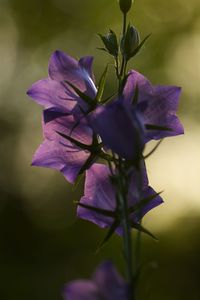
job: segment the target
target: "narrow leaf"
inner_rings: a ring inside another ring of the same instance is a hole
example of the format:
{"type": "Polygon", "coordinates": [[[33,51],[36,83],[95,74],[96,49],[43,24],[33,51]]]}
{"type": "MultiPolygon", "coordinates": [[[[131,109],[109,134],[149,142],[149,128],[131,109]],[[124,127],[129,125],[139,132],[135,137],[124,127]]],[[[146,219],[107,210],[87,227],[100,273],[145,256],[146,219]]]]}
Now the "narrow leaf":
{"type": "Polygon", "coordinates": [[[105,86],[106,80],[108,69],[108,63],[100,79],[98,91],[96,97],[96,102],[100,102],[102,98],[105,86]]]}

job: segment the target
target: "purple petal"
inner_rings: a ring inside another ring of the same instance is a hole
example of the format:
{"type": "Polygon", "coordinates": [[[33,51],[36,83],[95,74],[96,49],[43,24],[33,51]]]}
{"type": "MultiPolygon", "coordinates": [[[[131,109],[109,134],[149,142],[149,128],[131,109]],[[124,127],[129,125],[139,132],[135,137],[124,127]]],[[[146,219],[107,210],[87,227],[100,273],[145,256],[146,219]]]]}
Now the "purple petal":
{"type": "Polygon", "coordinates": [[[83,69],[85,69],[87,73],[88,73],[90,77],[93,81],[94,83],[95,81],[95,80],[92,68],[94,58],[91,56],[87,56],[82,58],[79,60],[79,66],[83,69]]]}
{"type": "Polygon", "coordinates": [[[28,90],[27,94],[32,98],[38,103],[43,106],[47,109],[56,107],[59,111],[67,112],[71,112],[74,108],[77,102],[73,100],[77,100],[77,96],[71,95],[69,93],[67,94],[64,87],[60,82],[52,80],[48,78],[45,79],[41,80],[40,80],[33,84],[29,90],[28,90]]]}
{"type": "Polygon", "coordinates": [[[96,271],[93,277],[93,280],[96,284],[100,290],[102,294],[106,300],[114,300],[112,299],[119,300],[127,300],[128,298],[128,287],[124,280],[123,279],[117,272],[115,268],[111,262],[107,261],[99,266],[99,267],[96,271]]]}
{"type": "Polygon", "coordinates": [[[176,115],[176,112],[178,108],[179,97],[181,92],[181,88],[174,86],[154,86],[141,74],[135,71],[131,71],[128,78],[123,94],[123,102],[129,105],[134,97],[136,90],[136,85],[138,89],[138,103],[136,106],[136,108],[140,113],[144,125],[147,124],[160,126],[172,129],[167,131],[161,130],[147,130],[145,137],[145,143],[152,139],[160,139],[165,137],[178,135],[184,133],[183,127],[176,115]]]}
{"type": "MultiPolygon", "coordinates": [[[[132,172],[130,184],[129,188],[128,199],[129,207],[131,207],[140,202],[140,199],[145,199],[156,194],[156,193],[148,184],[148,180],[145,163],[141,161],[141,165],[139,170],[138,170],[134,168],[132,172]]],[[[158,195],[141,208],[140,210],[135,213],[131,214],[131,220],[135,222],[137,222],[142,219],[144,215],[152,209],[159,205],[163,203],[163,202],[162,198],[158,195]]]]}
{"type": "Polygon", "coordinates": [[[85,57],[87,58],[82,58],[82,61],[78,63],[78,61],[77,61],[68,55],[61,51],[55,51],[51,57],[50,59],[49,68],[49,74],[52,79],[58,81],[68,81],[72,84],[74,85],[89,96],[93,98],[95,98],[97,90],[91,77],[90,78],[91,72],[91,58],[85,57]],[[82,67],[82,63],[83,65],[85,67],[82,67]]]}
{"type": "Polygon", "coordinates": [[[63,293],[64,300],[100,300],[102,299],[98,288],[95,283],[89,280],[75,280],[77,281],[73,281],[67,285],[66,286],[63,293]]]}
{"type": "Polygon", "coordinates": [[[143,140],[142,142],[143,129],[140,123],[139,117],[135,111],[132,111],[132,108],[125,105],[121,101],[116,101],[108,105],[99,107],[89,116],[91,125],[96,133],[99,134],[103,142],[107,146],[113,151],[120,155],[121,157],[132,160],[136,159],[141,152],[143,148],[143,140]]]}
{"type": "Polygon", "coordinates": [[[65,144],[58,141],[51,141],[46,139],[39,147],[35,153],[33,158],[32,165],[37,166],[51,168],[58,170],[63,173],[64,177],[71,183],[74,183],[78,175],[81,168],[86,161],[89,157],[89,153],[85,151],[81,151],[72,146],[70,147],[67,143],[65,144]]]}
{"type": "Polygon", "coordinates": [[[125,101],[125,103],[131,103],[134,97],[136,90],[136,86],[139,90],[139,102],[142,101],[149,100],[149,95],[150,97],[153,93],[153,87],[151,84],[143,75],[136,71],[133,70],[129,72],[128,77],[123,93],[123,101],[125,101]]]}
{"type": "Polygon", "coordinates": [[[84,144],[90,145],[92,142],[93,131],[92,130],[88,125],[89,124],[85,123],[83,119],[80,121],[78,123],[73,115],[69,115],[55,111],[51,110],[45,110],[43,113],[43,131],[45,138],[49,139],[50,140],[65,141],[66,144],[66,139],[62,138],[58,133],[59,132],[64,134],[70,136],[76,140],[84,144]]]}
{"type": "MultiPolygon", "coordinates": [[[[85,184],[84,195],[80,201],[83,205],[84,204],[98,208],[101,208],[106,210],[115,211],[116,207],[115,191],[110,181],[110,172],[108,167],[102,164],[93,164],[91,168],[86,171],[86,179],[85,184]]],[[[77,214],[80,218],[88,220],[94,223],[103,228],[111,226],[114,220],[111,218],[88,209],[79,206],[77,210],[77,214]]]]}

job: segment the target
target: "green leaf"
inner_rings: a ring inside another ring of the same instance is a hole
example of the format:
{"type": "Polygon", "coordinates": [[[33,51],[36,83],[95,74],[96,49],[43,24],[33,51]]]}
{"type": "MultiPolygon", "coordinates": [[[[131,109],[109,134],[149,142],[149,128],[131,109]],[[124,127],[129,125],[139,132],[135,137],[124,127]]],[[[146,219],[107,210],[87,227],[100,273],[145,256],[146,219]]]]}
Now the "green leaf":
{"type": "Polygon", "coordinates": [[[77,93],[79,97],[83,100],[90,106],[94,106],[96,105],[95,100],[90,97],[81,91],[75,86],[71,83],[69,81],[65,80],[66,83],[77,93]]]}
{"type": "Polygon", "coordinates": [[[136,223],[132,223],[132,227],[148,235],[154,239],[154,240],[158,240],[155,236],[155,235],[150,232],[150,231],[140,224],[136,223]]]}
{"type": "Polygon", "coordinates": [[[146,36],[136,49],[132,52],[131,57],[135,56],[141,49],[147,40],[151,35],[152,34],[150,34],[146,36]]]}
{"type": "Polygon", "coordinates": [[[105,86],[107,74],[108,72],[108,63],[101,77],[99,82],[99,86],[97,94],[95,99],[97,103],[98,102],[102,102],[101,101],[103,94],[105,86]]]}
{"type": "Polygon", "coordinates": [[[167,131],[174,131],[172,129],[165,126],[156,125],[152,124],[145,124],[146,129],[148,130],[152,130],[167,131]]]}

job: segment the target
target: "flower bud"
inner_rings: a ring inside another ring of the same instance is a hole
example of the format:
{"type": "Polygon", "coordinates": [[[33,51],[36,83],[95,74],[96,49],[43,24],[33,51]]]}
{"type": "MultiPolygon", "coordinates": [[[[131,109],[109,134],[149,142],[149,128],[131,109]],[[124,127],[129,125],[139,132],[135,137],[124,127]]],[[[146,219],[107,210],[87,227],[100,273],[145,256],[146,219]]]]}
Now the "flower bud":
{"type": "Polygon", "coordinates": [[[132,5],[133,0],[119,0],[119,3],[121,11],[125,14],[129,11],[132,5]]]}
{"type": "Polygon", "coordinates": [[[99,35],[101,39],[104,44],[105,48],[105,50],[113,56],[116,57],[118,56],[118,47],[119,49],[116,33],[115,35],[114,31],[110,30],[108,34],[104,36],[100,34],[99,35]]]}
{"type": "Polygon", "coordinates": [[[125,37],[122,39],[121,44],[121,51],[123,55],[126,59],[127,61],[133,56],[135,49],[139,46],[140,42],[140,38],[139,34],[137,30],[133,25],[132,27],[129,23],[125,37]]]}

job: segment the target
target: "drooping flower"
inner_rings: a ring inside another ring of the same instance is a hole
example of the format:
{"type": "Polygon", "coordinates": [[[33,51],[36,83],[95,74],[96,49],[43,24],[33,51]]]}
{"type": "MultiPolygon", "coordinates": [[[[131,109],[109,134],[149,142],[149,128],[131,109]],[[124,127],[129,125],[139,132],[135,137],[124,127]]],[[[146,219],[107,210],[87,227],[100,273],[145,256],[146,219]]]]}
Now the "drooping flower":
{"type": "MultiPolygon", "coordinates": [[[[84,195],[81,199],[77,211],[78,217],[88,220],[98,225],[99,227],[104,228],[110,227],[116,224],[116,232],[121,235],[123,232],[122,225],[120,224],[119,209],[116,199],[117,191],[110,178],[111,174],[110,170],[106,165],[100,164],[93,164],[91,168],[86,171],[86,177],[84,195]]],[[[139,172],[135,167],[131,170],[129,188],[127,197],[128,205],[130,212],[130,221],[133,226],[137,225],[144,215],[152,209],[159,205],[163,202],[162,198],[148,185],[148,180],[144,163],[142,164],[139,172]]]]}
{"type": "Polygon", "coordinates": [[[86,164],[91,164],[94,158],[90,150],[90,146],[93,140],[93,132],[87,125],[80,121],[76,127],[76,121],[73,115],[67,115],[69,114],[53,111],[52,109],[48,109],[43,112],[43,133],[45,138],[43,142],[39,147],[34,155],[32,165],[56,169],[62,172],[66,179],[71,183],[75,181],[80,172],[82,167],[86,164]],[[74,144],[73,142],[69,140],[71,138],[78,142],[78,144],[74,144]],[[87,150],[87,145],[89,146],[87,150]]]}
{"type": "Polygon", "coordinates": [[[144,144],[153,139],[157,140],[165,137],[178,135],[184,132],[183,127],[176,114],[181,89],[179,87],[171,86],[152,86],[150,82],[142,75],[135,71],[131,71],[129,75],[122,95],[118,97],[111,103],[96,108],[89,116],[90,124],[96,133],[99,134],[105,145],[122,157],[131,160],[137,159],[143,150],[144,144]]]}
{"type": "Polygon", "coordinates": [[[110,261],[108,261],[101,264],[96,270],[96,271],[90,280],[86,280],[82,279],[73,281],[66,285],[63,294],[64,300],[128,300],[128,285],[118,273],[113,265],[110,261]]]}
{"type": "Polygon", "coordinates": [[[92,67],[93,57],[87,56],[82,58],[78,61],[73,58],[65,53],[61,51],[55,51],[52,55],[50,59],[49,66],[49,77],[38,81],[39,82],[34,83],[28,91],[27,94],[31,97],[38,103],[42,105],[46,109],[53,109],[60,112],[69,113],[77,109],[79,105],[84,109],[88,108],[86,104],[80,97],[69,84],[72,84],[85,94],[91,98],[95,98],[97,90],[96,91],[94,75],[93,76],[92,67]]]}

